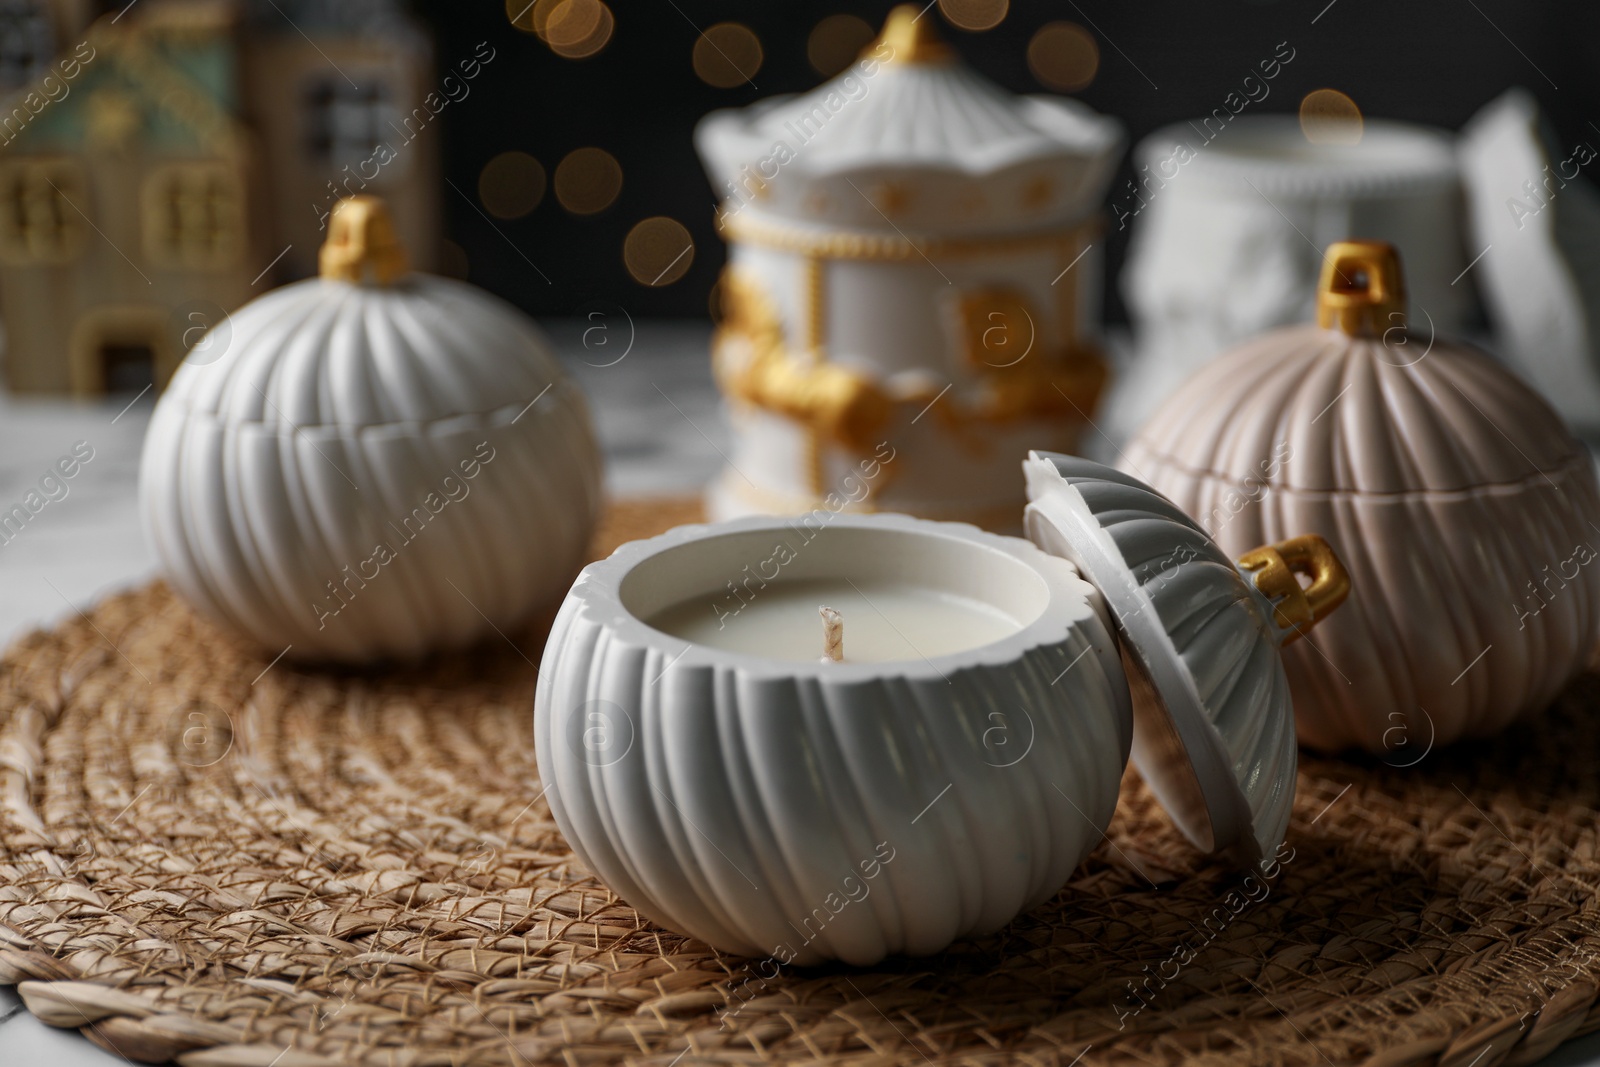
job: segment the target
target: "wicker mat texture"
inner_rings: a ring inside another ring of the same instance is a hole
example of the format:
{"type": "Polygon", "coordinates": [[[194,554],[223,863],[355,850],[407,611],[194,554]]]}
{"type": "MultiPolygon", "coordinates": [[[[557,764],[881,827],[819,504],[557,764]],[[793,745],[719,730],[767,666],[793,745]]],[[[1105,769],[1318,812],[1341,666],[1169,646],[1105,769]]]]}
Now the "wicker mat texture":
{"type": "MultiPolygon", "coordinates": [[[[1461,1064],[1531,1063],[1567,1038],[1598,1028],[1600,679],[1585,679],[1543,717],[1489,744],[1428,752],[1425,738],[1395,749],[1397,764],[1304,758],[1288,848],[1276,866],[1251,881],[1188,847],[1132,771],[1109,835],[1056,898],[992,937],[960,943],[936,959],[893,959],[875,968],[798,970],[734,958],[647,924],[572,859],[542,797],[532,748],[531,699],[543,631],[536,627],[417,669],[379,674],[305,672],[246,652],[156,585],[107,599],[86,616],[19,640],[0,665],[0,983],[18,983],[31,1011],[129,1058],[196,1066],[654,1064],[818,1062],[905,1067],[956,1064],[1461,1064]]],[[[595,551],[698,517],[691,502],[614,506],[595,551]]]]}

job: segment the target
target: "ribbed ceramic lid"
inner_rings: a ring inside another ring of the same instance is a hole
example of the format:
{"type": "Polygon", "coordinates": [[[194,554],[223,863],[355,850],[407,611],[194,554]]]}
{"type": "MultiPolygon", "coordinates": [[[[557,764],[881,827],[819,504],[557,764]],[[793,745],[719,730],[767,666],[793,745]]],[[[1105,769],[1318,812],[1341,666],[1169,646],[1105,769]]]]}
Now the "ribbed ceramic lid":
{"type": "Polygon", "coordinates": [[[908,4],[892,12],[883,33],[850,68],[807,94],[771,98],[744,109],[713,111],[698,126],[695,142],[720,196],[739,189],[760,212],[796,219],[888,230],[895,226],[937,232],[961,229],[994,229],[1081,218],[1097,208],[1122,147],[1122,125],[1069,98],[1015,95],[971,70],[933,32],[937,14],[908,4]]]}
{"type": "Polygon", "coordinates": [[[1026,512],[1027,536],[1043,549],[1070,560],[1101,593],[1118,629],[1136,712],[1132,757],[1152,790],[1189,839],[1205,851],[1229,850],[1246,866],[1274,853],[1286,833],[1295,787],[1296,744],[1291,697],[1278,650],[1287,633],[1274,622],[1274,606],[1198,526],[1169,501],[1133,476],[1077,457],[1033,451],[1024,465],[1029,501],[1026,512]]]}
{"type": "Polygon", "coordinates": [[[225,316],[174,376],[162,401],[230,422],[274,424],[291,433],[329,426],[356,429],[403,424],[425,425],[522,406],[563,380],[560,366],[538,326],[518,309],[475,287],[449,279],[409,272],[382,204],[371,197],[351,197],[336,209],[321,259],[322,276],[275,289],[225,316]]]}
{"type": "Polygon", "coordinates": [[[1376,241],[1344,241],[1329,247],[1319,288],[1319,323],[1288,327],[1252,340],[1206,365],[1161,405],[1128,447],[1132,458],[1153,454],[1168,464],[1239,485],[1302,491],[1383,495],[1489,489],[1505,491],[1589,458],[1548,403],[1492,359],[1469,346],[1435,337],[1423,308],[1407,316],[1403,274],[1394,248],[1376,241]]]}

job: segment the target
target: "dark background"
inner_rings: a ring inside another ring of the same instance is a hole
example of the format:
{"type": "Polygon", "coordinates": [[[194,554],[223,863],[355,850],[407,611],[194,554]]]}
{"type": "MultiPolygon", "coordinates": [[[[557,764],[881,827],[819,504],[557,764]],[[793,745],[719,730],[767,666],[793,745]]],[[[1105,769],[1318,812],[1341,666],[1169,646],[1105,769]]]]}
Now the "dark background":
{"type": "MultiPolygon", "coordinates": [[[[441,68],[488,40],[500,53],[475,83],[473,95],[444,116],[445,172],[458,188],[472,194],[484,163],[503,150],[522,150],[538,158],[550,175],[567,151],[591,144],[615,155],[626,177],[618,201],[596,216],[571,216],[549,191],[536,209],[521,219],[496,222],[504,238],[447,185],[442,191],[446,233],[465,253],[468,277],[538,316],[574,315],[597,300],[618,303],[634,316],[703,316],[724,256],[712,226],[713,194],[690,143],[695,121],[708,110],[745,105],[771,94],[808,90],[822,80],[806,59],[807,34],[824,16],[847,11],[879,25],[891,1],[709,0],[610,0],[617,26],[608,47],[590,59],[569,60],[512,26],[499,0],[415,0],[414,9],[433,29],[441,68]],[[632,280],[622,261],[623,240],[635,222],[664,214],[688,226],[697,244],[692,268],[672,285],[652,289],[632,280]],[[690,60],[699,29],[726,20],[741,22],[760,36],[766,57],[751,86],[717,89],[697,78],[690,60]],[[506,239],[550,276],[547,285],[506,239]]],[[[1161,125],[1206,114],[1284,40],[1297,52],[1254,113],[1295,112],[1304,93],[1327,86],[1349,94],[1368,117],[1397,118],[1457,129],[1475,110],[1511,85],[1525,85],[1543,101],[1560,145],[1600,144],[1600,4],[1578,0],[1426,0],[1211,0],[1012,0],[1007,18],[993,30],[968,34],[939,18],[942,32],[977,69],[1015,92],[1045,92],[1024,61],[1029,38],[1047,20],[1070,19],[1093,32],[1101,48],[1098,75],[1077,97],[1126,124],[1130,146],[1161,125]]],[[[1108,248],[1107,317],[1125,319],[1115,285],[1128,234],[1112,232],[1108,248]]],[[[1125,159],[1113,193],[1132,175],[1125,159]]]]}

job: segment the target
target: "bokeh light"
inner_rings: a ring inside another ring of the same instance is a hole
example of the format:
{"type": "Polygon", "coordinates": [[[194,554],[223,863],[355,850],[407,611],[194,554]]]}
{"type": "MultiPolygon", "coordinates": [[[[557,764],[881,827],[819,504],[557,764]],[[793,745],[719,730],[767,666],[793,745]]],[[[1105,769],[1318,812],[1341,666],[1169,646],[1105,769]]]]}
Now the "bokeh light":
{"type": "Polygon", "coordinates": [[[554,178],[554,189],[557,199],[567,211],[580,215],[590,215],[604,210],[613,204],[620,193],[623,183],[623,171],[617,160],[608,152],[596,147],[583,147],[570,152],[557,166],[554,178]]]}
{"type": "Polygon", "coordinates": [[[858,16],[847,14],[835,14],[822,19],[810,32],[807,43],[807,57],[812,67],[825,78],[831,78],[853,63],[861,52],[876,36],[876,32],[868,22],[858,16]]]}
{"type": "Polygon", "coordinates": [[[1059,91],[1074,92],[1087,87],[1096,77],[1100,60],[1098,45],[1093,34],[1078,24],[1068,21],[1056,21],[1045,24],[1033,36],[1027,48],[1028,64],[1035,77],[1045,86],[1059,91]]]}
{"type": "Polygon", "coordinates": [[[626,267],[635,280],[646,286],[657,287],[669,285],[680,279],[693,263],[695,248],[692,236],[682,224],[668,217],[658,216],[643,220],[631,229],[624,242],[623,256],[626,267]]]}
{"type": "Polygon", "coordinates": [[[535,8],[535,28],[555,54],[571,59],[581,59],[597,54],[608,44],[616,27],[611,9],[601,0],[561,0],[549,10],[548,17],[541,22],[539,18],[539,8],[535,8]]]}
{"type": "MultiPolygon", "coordinates": [[[[513,27],[525,32],[534,34],[542,41],[548,43],[547,28],[551,18],[559,8],[565,7],[570,0],[506,0],[506,10],[513,27]]],[[[568,12],[564,17],[565,19],[581,12],[568,12]]]]}
{"type": "Polygon", "coordinates": [[[733,22],[722,22],[708,27],[696,40],[693,51],[693,64],[695,72],[705,82],[717,88],[731,88],[751,81],[762,65],[764,54],[760,40],[754,32],[742,24],[733,22]]]}
{"type": "Polygon", "coordinates": [[[484,166],[479,176],[478,189],[480,202],[490,214],[502,219],[515,219],[525,216],[536,208],[545,194],[547,181],[545,169],[535,157],[520,151],[507,151],[497,155],[484,166]]]}
{"type": "Polygon", "coordinates": [[[1009,0],[939,0],[939,7],[945,18],[954,26],[972,32],[986,31],[993,28],[1005,19],[1009,9],[1009,0]]]}
{"type": "Polygon", "coordinates": [[[513,27],[525,33],[535,33],[534,11],[538,6],[538,0],[505,0],[505,9],[507,17],[513,27]]]}
{"type": "Polygon", "coordinates": [[[1364,123],[1360,109],[1349,96],[1337,90],[1324,88],[1312,91],[1303,98],[1299,110],[1299,119],[1304,134],[1309,142],[1321,144],[1353,145],[1361,141],[1364,130],[1364,123]]]}

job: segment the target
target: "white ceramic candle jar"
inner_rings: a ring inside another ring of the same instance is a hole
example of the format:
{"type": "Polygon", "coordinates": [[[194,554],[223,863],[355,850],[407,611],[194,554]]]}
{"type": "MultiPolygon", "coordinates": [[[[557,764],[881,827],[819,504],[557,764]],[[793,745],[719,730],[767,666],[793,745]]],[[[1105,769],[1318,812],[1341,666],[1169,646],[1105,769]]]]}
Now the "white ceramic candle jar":
{"type": "Polygon", "coordinates": [[[993,931],[1054,894],[1107,828],[1131,743],[1142,770],[1192,841],[1253,864],[1281,843],[1294,786],[1293,723],[1278,646],[1338,601],[1300,587],[1289,552],[1265,549],[1235,567],[1187,517],[1135,479],[1073,457],[1037,455],[1028,464],[1028,541],[903,516],[815,513],[802,519],[747,518],[713,526],[689,526],[628,546],[583,571],[554,623],[540,671],[535,718],[539,770],[554,817],[579,858],[648,918],[730,952],[806,964],[832,959],[867,965],[891,953],[933,954],[960,937],[993,931]]]}
{"type": "Polygon", "coordinates": [[[579,857],[646,916],[731,952],[811,964],[830,957],[864,965],[892,953],[928,954],[965,935],[992,931],[1053,894],[1103,833],[1113,810],[1132,731],[1128,693],[1103,607],[1072,566],[1020,540],[897,516],[837,516],[820,528],[765,517],[676,531],[627,546],[583,573],[554,624],[538,687],[537,752],[553,812],[579,857]],[[816,596],[826,596],[843,616],[845,662],[825,662],[816,596]],[[725,642],[723,649],[677,636],[687,607],[711,629],[691,636],[725,642]],[[854,660],[858,629],[888,661],[854,660]],[[788,605],[801,625],[786,633],[778,615],[788,605]]]}
{"type": "Polygon", "coordinates": [[[414,658],[495,633],[554,603],[584,558],[599,506],[600,456],[582,393],[562,370],[537,326],[519,311],[464,283],[409,271],[383,204],[372,197],[352,197],[335,208],[321,257],[323,276],[278,289],[239,309],[211,332],[174,376],[152,415],[141,461],[140,503],[146,534],[170,583],[195,607],[256,643],[270,657],[363,664],[390,658],[414,658]]]}

